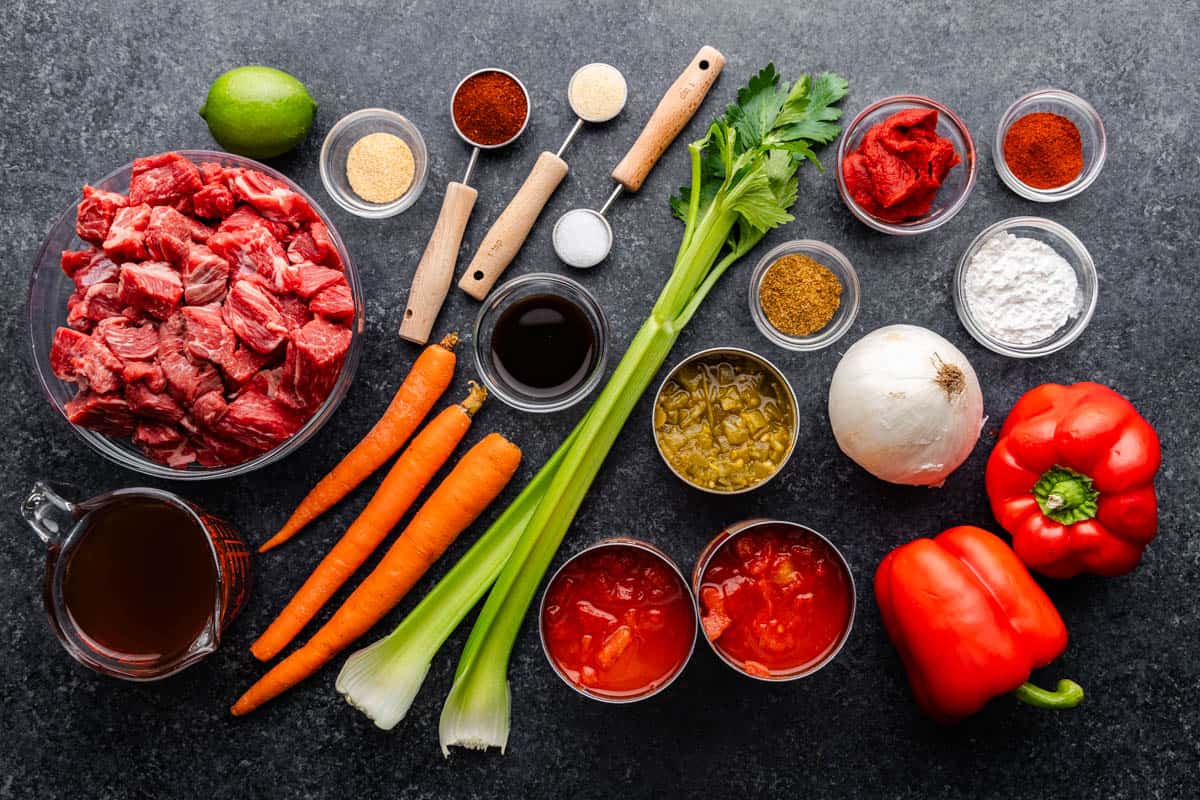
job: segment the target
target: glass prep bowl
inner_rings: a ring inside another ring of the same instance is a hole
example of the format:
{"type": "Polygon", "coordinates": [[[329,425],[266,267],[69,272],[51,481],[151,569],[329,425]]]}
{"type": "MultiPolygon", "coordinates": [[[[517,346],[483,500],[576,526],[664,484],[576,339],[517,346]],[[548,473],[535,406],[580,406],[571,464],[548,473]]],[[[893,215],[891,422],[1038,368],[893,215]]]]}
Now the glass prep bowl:
{"type": "Polygon", "coordinates": [[[761,333],[778,346],[793,351],[815,351],[829,346],[841,338],[853,324],[860,308],[860,290],[857,275],[850,261],[836,248],[816,240],[794,240],[775,247],[760,260],[752,275],[749,288],[749,304],[752,318],[761,333]],[[807,336],[795,336],[787,334],[774,327],[767,317],[760,300],[760,289],[770,267],[780,258],[792,254],[807,255],[830,270],[843,286],[839,305],[830,321],[822,328],[807,336]]]}
{"type": "Polygon", "coordinates": [[[322,182],[326,191],[337,204],[347,211],[363,218],[380,219],[394,216],[410,208],[420,197],[426,185],[428,176],[428,155],[425,142],[418,128],[405,117],[397,113],[382,108],[366,108],[346,115],[333,126],[326,136],[320,153],[319,166],[322,182]],[[351,187],[346,172],[346,164],[349,151],[358,140],[372,133],[387,133],[399,137],[409,148],[414,158],[414,173],[411,185],[401,196],[389,203],[375,203],[361,199],[351,187]]]}
{"type": "Polygon", "coordinates": [[[1069,230],[1058,223],[1039,217],[1013,217],[993,224],[980,233],[969,245],[960,259],[955,272],[953,290],[956,310],[963,325],[978,342],[993,352],[1015,358],[1032,358],[1047,355],[1063,349],[1078,338],[1090,322],[1098,300],[1098,277],[1094,262],[1083,243],[1069,230]],[[1028,344],[1021,344],[1004,341],[985,332],[973,316],[966,294],[966,278],[971,260],[987,240],[999,233],[1008,233],[1019,237],[1036,239],[1050,246],[1070,264],[1076,275],[1078,286],[1079,310],[1070,317],[1066,323],[1046,339],[1028,344]]]}
{"type": "Polygon", "coordinates": [[[1019,196],[1036,202],[1049,203],[1061,201],[1078,195],[1094,182],[1099,175],[1106,159],[1106,135],[1102,119],[1094,107],[1076,94],[1057,89],[1042,89],[1028,94],[1015,101],[1004,114],[997,128],[993,157],[997,172],[1005,184],[1019,196]],[[1062,186],[1051,189],[1040,189],[1022,182],[1010,169],[1004,157],[1004,141],[1011,126],[1020,118],[1036,112],[1048,112],[1068,118],[1079,130],[1082,148],[1083,169],[1076,179],[1062,186]]]}
{"type": "Polygon", "coordinates": [[[975,184],[977,168],[977,156],[972,136],[963,120],[948,107],[934,100],[919,95],[897,95],[879,100],[863,109],[846,127],[837,147],[836,181],[840,197],[854,216],[873,229],[892,235],[916,235],[936,229],[950,220],[962,209],[975,184]],[[949,171],[928,213],[922,217],[897,223],[883,220],[873,215],[853,200],[845,184],[842,167],[845,157],[857,149],[868,130],[896,112],[912,108],[933,109],[938,111],[937,134],[950,140],[961,159],[960,163],[949,171]]]}
{"type": "MultiPolygon", "coordinates": [[[[51,369],[49,355],[55,330],[66,324],[68,298],[74,290],[74,282],[60,269],[61,250],[82,248],[87,244],[77,237],[74,230],[78,201],[74,201],[64,210],[50,230],[36,256],[29,285],[27,311],[33,361],[39,382],[51,404],[76,433],[91,447],[109,460],[143,475],[178,480],[203,480],[238,476],[275,462],[296,450],[323,426],[343,399],[352,381],[361,355],[364,307],[360,280],[349,254],[331,219],[305,191],[283,174],[254,160],[224,152],[200,150],[178,150],[180,154],[197,163],[208,161],[231,167],[243,167],[258,170],[282,181],[307,200],[326,226],[342,260],[355,307],[351,343],[339,376],[327,399],[297,433],[271,450],[251,460],[235,466],[173,468],[148,458],[128,440],[123,440],[77,426],[68,421],[64,404],[76,395],[76,385],[58,379],[51,369]]],[[[90,185],[97,188],[124,193],[128,190],[132,167],[130,162],[90,185]]]]}

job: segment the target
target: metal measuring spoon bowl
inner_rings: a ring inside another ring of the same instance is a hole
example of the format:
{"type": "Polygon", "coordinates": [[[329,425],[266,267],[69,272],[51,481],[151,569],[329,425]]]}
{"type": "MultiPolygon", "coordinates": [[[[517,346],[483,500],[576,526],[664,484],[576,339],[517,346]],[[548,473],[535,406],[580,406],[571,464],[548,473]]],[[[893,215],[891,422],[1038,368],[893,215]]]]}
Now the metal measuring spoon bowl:
{"type": "Polygon", "coordinates": [[[572,109],[580,119],[590,123],[599,123],[606,122],[616,117],[624,108],[627,100],[628,88],[624,76],[616,67],[602,62],[596,62],[580,67],[572,76],[568,84],[568,100],[572,109]],[[606,98],[601,108],[594,109],[588,108],[584,101],[585,82],[597,79],[610,80],[613,88],[619,88],[619,100],[614,97],[606,98]]]}
{"type": "Polygon", "coordinates": [[[607,257],[613,242],[613,232],[611,226],[605,216],[599,212],[589,208],[578,208],[566,212],[557,220],[552,233],[553,248],[560,260],[570,266],[578,268],[590,268],[596,266],[607,257]]]}

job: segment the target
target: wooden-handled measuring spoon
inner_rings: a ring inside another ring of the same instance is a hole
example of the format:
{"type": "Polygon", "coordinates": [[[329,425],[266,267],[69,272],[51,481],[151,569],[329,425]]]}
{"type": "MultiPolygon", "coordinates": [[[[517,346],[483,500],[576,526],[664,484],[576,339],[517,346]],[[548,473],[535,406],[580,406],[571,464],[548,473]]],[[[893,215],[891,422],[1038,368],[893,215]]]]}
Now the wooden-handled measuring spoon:
{"type": "Polygon", "coordinates": [[[459,287],[477,300],[482,300],[516,256],[546,204],[568,172],[568,166],[562,156],[584,124],[606,122],[617,116],[626,104],[627,88],[621,72],[610,65],[597,63],[583,66],[573,74],[567,90],[568,100],[578,119],[556,153],[542,152],[519,190],[485,235],[459,282],[459,287]],[[577,83],[587,81],[598,73],[620,92],[594,108],[587,106],[580,92],[576,91],[577,83]]]}
{"type": "Polygon", "coordinates": [[[453,110],[454,98],[471,78],[484,73],[499,73],[512,79],[525,96],[526,116],[521,128],[506,141],[490,144],[473,141],[460,129],[452,112],[451,119],[456,133],[473,149],[462,181],[448,183],[442,207],[409,289],[399,333],[402,338],[420,344],[426,344],[452,282],[462,238],[477,196],[477,190],[468,184],[481,150],[493,150],[510,144],[523,133],[528,123],[530,104],[527,90],[516,77],[504,70],[493,68],[486,68],[466,75],[456,88],[450,104],[453,110]]]}
{"type": "Polygon", "coordinates": [[[704,46],[698,52],[688,66],[667,91],[634,144],[614,169],[611,176],[617,184],[599,212],[586,208],[574,209],[563,214],[559,222],[571,215],[589,215],[598,217],[607,233],[608,241],[602,255],[586,263],[578,262],[564,256],[559,237],[555,237],[554,246],[560,259],[572,266],[581,267],[594,266],[606,257],[612,243],[612,231],[605,215],[623,191],[637,192],[661,156],[696,113],[725,64],[725,57],[712,46],[704,46]]]}

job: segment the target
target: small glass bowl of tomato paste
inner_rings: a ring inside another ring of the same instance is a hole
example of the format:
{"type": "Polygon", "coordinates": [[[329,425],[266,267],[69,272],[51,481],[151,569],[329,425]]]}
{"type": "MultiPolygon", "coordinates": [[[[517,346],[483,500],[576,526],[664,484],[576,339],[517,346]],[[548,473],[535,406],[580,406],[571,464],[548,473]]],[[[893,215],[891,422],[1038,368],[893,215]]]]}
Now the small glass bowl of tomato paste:
{"type": "Polygon", "coordinates": [[[681,570],[663,551],[644,541],[627,538],[611,538],[595,543],[570,558],[552,577],[543,595],[539,613],[539,631],[545,655],[558,676],[583,696],[610,703],[626,703],[646,699],[667,688],[683,670],[694,651],[698,630],[695,601],[681,570]]]}
{"type": "Polygon", "coordinates": [[[763,519],[738,522],[719,533],[700,554],[692,578],[705,638],[717,656],[739,673],[764,681],[790,681],[811,675],[835,658],[850,635],[856,608],[855,584],[848,564],[836,547],[820,533],[797,523],[763,519]]]}
{"type": "Polygon", "coordinates": [[[863,109],[847,126],[838,144],[836,177],[839,195],[852,214],[871,228],[891,235],[914,235],[928,232],[945,224],[962,209],[976,182],[977,158],[974,141],[966,125],[960,117],[945,105],[926,97],[915,95],[896,95],[879,100],[863,109]],[[847,157],[856,152],[869,132],[899,112],[912,111],[936,111],[935,135],[940,139],[948,140],[960,161],[948,169],[928,208],[916,216],[904,216],[899,204],[890,214],[886,208],[875,212],[856,201],[848,185],[845,168],[847,157]]]}

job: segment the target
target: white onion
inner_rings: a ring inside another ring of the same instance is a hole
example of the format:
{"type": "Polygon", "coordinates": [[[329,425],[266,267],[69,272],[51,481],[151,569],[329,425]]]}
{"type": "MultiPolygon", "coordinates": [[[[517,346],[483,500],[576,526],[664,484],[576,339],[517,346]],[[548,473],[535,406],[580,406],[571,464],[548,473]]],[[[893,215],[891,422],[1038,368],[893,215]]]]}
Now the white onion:
{"type": "Polygon", "coordinates": [[[875,330],[850,347],[839,362],[831,381],[828,411],[833,432],[841,451],[875,476],[889,482],[911,485],[938,486],[968,457],[978,440],[984,422],[982,393],[975,373],[965,356],[946,339],[927,329],[910,325],[892,325],[875,330]]]}

